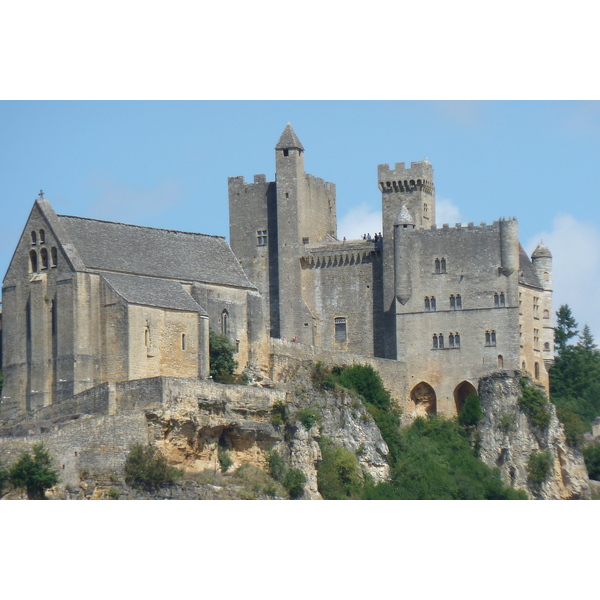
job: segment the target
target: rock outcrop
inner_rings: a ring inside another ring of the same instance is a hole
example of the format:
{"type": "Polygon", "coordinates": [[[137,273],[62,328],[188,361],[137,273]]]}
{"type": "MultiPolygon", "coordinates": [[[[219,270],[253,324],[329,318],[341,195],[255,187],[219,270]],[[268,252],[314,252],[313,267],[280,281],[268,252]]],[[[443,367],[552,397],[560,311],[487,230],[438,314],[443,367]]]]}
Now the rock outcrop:
{"type": "Polygon", "coordinates": [[[543,430],[532,425],[528,417],[519,405],[518,400],[521,395],[520,379],[524,375],[519,372],[499,372],[480,380],[478,393],[483,409],[483,418],[478,427],[481,459],[490,466],[500,468],[505,482],[518,489],[524,489],[532,499],[590,499],[590,488],[582,453],[567,443],[563,427],[556,415],[555,407],[549,403],[550,419],[549,425],[543,430]],[[552,459],[548,479],[542,483],[529,481],[527,465],[532,453],[548,451],[552,459]]]}

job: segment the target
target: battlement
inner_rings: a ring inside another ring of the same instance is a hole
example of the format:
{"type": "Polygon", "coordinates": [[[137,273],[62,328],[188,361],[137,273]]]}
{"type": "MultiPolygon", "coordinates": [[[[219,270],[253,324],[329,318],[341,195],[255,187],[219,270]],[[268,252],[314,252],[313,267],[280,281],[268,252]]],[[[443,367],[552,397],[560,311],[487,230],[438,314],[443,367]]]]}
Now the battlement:
{"type": "Polygon", "coordinates": [[[256,184],[264,184],[268,183],[265,174],[255,174],[253,183],[246,183],[244,176],[240,176],[228,177],[228,187],[239,187],[250,186],[256,184]]]}
{"type": "Polygon", "coordinates": [[[395,163],[394,168],[387,164],[378,165],[378,176],[379,188],[383,193],[400,192],[408,192],[418,190],[422,190],[432,195],[434,190],[433,177],[433,167],[426,158],[423,161],[411,162],[409,168],[406,168],[405,163],[395,163]]]}
{"type": "Polygon", "coordinates": [[[503,218],[494,221],[490,224],[481,221],[479,225],[475,225],[472,221],[466,224],[461,223],[457,223],[453,226],[447,223],[445,223],[440,226],[432,224],[430,228],[419,227],[411,230],[407,229],[406,232],[430,233],[466,231],[499,231],[501,222],[507,222],[511,224],[516,224],[517,220],[514,216],[507,219],[503,218]]]}

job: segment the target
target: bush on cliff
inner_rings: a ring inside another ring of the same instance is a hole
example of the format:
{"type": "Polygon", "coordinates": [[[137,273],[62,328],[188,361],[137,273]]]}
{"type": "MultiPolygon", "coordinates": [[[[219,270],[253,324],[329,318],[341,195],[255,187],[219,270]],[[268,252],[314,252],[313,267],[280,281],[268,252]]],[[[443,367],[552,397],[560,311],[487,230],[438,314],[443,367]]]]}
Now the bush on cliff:
{"type": "Polygon", "coordinates": [[[546,481],[550,475],[552,463],[552,456],[548,450],[537,452],[532,452],[529,458],[527,466],[528,480],[535,484],[540,484],[546,481]]]}
{"type": "Polygon", "coordinates": [[[236,350],[234,345],[227,336],[216,333],[210,329],[209,336],[210,368],[210,374],[215,381],[226,383],[233,383],[234,379],[233,374],[238,365],[234,358],[234,355],[236,350]]]}
{"type": "Polygon", "coordinates": [[[591,444],[583,447],[582,451],[590,479],[596,480],[600,480],[600,443],[596,444],[591,444]]]}
{"type": "Polygon", "coordinates": [[[146,446],[142,444],[134,444],[131,449],[126,459],[124,469],[126,483],[132,487],[138,489],[153,490],[166,485],[171,485],[180,480],[183,475],[183,470],[168,465],[167,460],[158,449],[152,446],[146,446]]]}
{"type": "Polygon", "coordinates": [[[459,423],[465,427],[476,427],[481,420],[483,413],[480,400],[478,396],[474,394],[470,394],[466,399],[463,407],[458,416],[459,423]]]}
{"type": "Polygon", "coordinates": [[[544,392],[539,388],[534,385],[526,378],[522,378],[520,382],[521,390],[521,395],[518,400],[519,407],[525,412],[531,425],[544,430],[549,425],[551,417],[550,404],[544,392]]]}
{"type": "Polygon", "coordinates": [[[57,484],[59,480],[57,471],[52,468],[52,459],[48,451],[42,443],[32,445],[33,456],[28,452],[23,453],[16,463],[12,467],[9,472],[9,480],[15,488],[21,488],[26,490],[28,498],[31,500],[45,499],[45,491],[57,484]]]}
{"type": "Polygon", "coordinates": [[[334,445],[332,441],[326,438],[320,438],[319,443],[322,455],[322,459],[318,467],[318,489],[324,499],[336,500],[347,499],[356,499],[361,497],[363,490],[363,479],[362,472],[355,453],[343,447],[334,445]]]}

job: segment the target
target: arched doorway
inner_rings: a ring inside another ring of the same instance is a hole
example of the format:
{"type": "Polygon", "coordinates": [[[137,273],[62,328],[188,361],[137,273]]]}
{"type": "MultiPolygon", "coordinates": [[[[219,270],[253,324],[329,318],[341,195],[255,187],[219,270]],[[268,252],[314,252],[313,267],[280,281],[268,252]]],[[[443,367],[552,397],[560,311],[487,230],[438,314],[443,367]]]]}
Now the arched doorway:
{"type": "Polygon", "coordinates": [[[437,403],[435,391],[427,382],[420,382],[415,386],[411,392],[410,397],[414,404],[416,416],[425,416],[428,414],[436,414],[437,410],[437,403]]]}
{"type": "Polygon", "coordinates": [[[454,391],[454,397],[456,412],[457,416],[463,408],[466,398],[470,395],[477,395],[477,391],[473,385],[467,381],[464,381],[457,385],[454,391]]]}

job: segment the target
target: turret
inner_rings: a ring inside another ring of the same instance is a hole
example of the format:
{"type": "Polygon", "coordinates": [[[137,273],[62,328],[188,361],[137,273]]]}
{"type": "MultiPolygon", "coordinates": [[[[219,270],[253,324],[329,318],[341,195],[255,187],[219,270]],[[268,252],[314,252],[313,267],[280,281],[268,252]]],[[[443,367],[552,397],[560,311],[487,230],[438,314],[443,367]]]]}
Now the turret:
{"type": "Polygon", "coordinates": [[[409,258],[403,251],[402,240],[407,231],[414,230],[415,226],[414,219],[405,205],[403,205],[397,218],[394,227],[394,265],[395,295],[396,299],[403,305],[407,303],[412,294],[409,258]]]}
{"type": "Polygon", "coordinates": [[[531,256],[532,263],[544,290],[547,291],[552,291],[552,255],[549,249],[544,245],[542,240],[535,249],[531,256]]]}
{"type": "Polygon", "coordinates": [[[518,228],[518,222],[514,217],[506,220],[502,219],[499,223],[500,228],[501,256],[501,270],[502,274],[508,277],[514,272],[519,270],[519,251],[518,228]]]}

